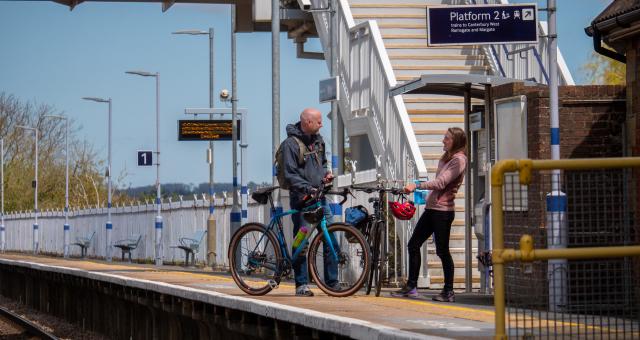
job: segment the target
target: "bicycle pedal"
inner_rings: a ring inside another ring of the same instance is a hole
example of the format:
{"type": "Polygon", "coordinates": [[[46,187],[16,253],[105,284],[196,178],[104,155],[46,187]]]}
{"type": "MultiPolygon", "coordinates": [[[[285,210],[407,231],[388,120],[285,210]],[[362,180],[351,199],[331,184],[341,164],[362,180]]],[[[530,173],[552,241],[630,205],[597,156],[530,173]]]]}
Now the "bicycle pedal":
{"type": "Polygon", "coordinates": [[[272,288],[270,289],[275,289],[279,288],[279,284],[274,280],[268,280],[268,285],[272,288]]]}

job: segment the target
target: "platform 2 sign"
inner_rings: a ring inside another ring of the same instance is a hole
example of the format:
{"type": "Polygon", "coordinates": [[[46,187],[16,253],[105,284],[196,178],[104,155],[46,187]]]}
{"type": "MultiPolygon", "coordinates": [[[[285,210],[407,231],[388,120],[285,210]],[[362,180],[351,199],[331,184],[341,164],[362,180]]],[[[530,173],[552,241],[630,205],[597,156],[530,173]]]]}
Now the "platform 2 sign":
{"type": "MultiPolygon", "coordinates": [[[[230,141],[232,140],[232,120],[178,120],[178,141],[215,141],[219,140],[230,141]]],[[[237,120],[237,138],[240,139],[240,120],[237,120]]]]}
{"type": "Polygon", "coordinates": [[[504,5],[480,5],[458,6],[433,6],[427,7],[427,27],[428,45],[433,46],[493,44],[538,43],[538,31],[537,4],[506,4],[504,5]]]}

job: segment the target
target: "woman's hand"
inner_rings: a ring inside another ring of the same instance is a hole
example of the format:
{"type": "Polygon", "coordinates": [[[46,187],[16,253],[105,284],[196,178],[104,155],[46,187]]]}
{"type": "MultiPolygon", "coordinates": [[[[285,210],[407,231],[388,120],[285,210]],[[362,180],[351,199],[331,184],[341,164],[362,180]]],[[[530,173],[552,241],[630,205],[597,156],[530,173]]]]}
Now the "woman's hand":
{"type": "Polygon", "coordinates": [[[410,193],[416,190],[416,184],[414,183],[409,183],[405,185],[404,190],[406,193],[410,193]]]}

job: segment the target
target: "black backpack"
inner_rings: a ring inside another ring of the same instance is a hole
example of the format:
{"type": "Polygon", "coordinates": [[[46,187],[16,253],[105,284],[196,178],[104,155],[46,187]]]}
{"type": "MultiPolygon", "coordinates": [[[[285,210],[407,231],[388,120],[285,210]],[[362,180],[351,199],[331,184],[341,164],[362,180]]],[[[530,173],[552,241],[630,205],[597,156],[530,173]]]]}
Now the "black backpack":
{"type": "MultiPolygon", "coordinates": [[[[286,141],[286,138],[279,146],[276,152],[274,162],[274,168],[276,172],[276,176],[279,184],[279,187],[286,190],[289,190],[291,185],[285,177],[283,149],[283,145],[286,141]]],[[[314,151],[309,151],[308,147],[304,143],[301,139],[295,136],[291,136],[288,138],[293,138],[297,143],[299,148],[298,157],[298,166],[303,166],[305,162],[305,156],[310,155],[314,155],[320,164],[320,159],[319,154],[324,151],[322,146],[314,151]]]]}

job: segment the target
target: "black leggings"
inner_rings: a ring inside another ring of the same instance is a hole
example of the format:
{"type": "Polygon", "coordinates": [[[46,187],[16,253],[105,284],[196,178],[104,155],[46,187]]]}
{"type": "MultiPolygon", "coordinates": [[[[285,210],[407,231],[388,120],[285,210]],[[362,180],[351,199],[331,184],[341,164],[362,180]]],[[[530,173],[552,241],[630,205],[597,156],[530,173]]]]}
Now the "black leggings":
{"type": "Polygon", "coordinates": [[[441,260],[444,273],[444,290],[449,291],[453,290],[454,264],[449,249],[449,241],[451,226],[455,215],[455,211],[442,211],[427,209],[421,216],[408,243],[409,261],[409,275],[407,285],[413,287],[417,287],[417,283],[421,262],[421,256],[420,249],[425,241],[433,234],[435,234],[436,253],[441,260]]]}

